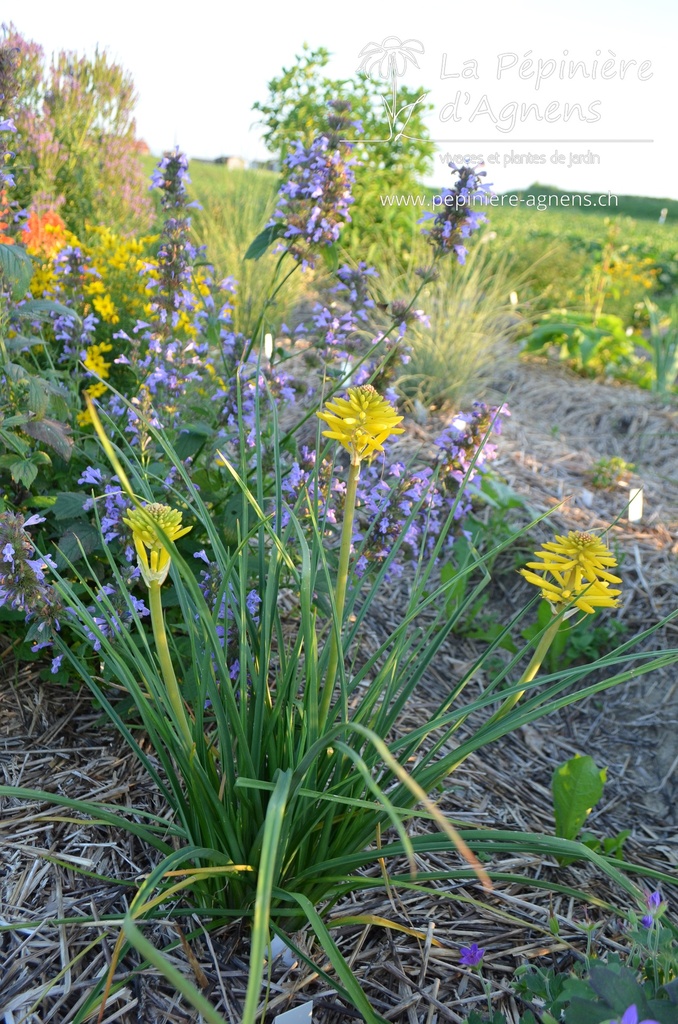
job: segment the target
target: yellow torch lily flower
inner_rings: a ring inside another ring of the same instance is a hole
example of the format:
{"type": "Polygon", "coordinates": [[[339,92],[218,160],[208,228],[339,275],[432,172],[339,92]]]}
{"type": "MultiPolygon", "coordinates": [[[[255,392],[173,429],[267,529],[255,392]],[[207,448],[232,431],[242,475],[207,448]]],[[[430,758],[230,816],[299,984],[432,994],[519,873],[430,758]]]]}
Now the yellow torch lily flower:
{"type": "Polygon", "coordinates": [[[590,615],[599,607],[617,607],[620,590],[610,588],[610,583],[621,583],[621,579],[607,570],[618,565],[615,558],[600,538],[587,533],[572,531],[566,536],[556,535],[555,541],[544,543],[543,549],[535,552],[535,557],[542,560],[527,563],[527,569],[520,570],[521,575],[530,583],[541,588],[543,597],[553,604],[573,604],[590,615]],[[537,575],[538,571],[549,575],[537,575]]]}
{"type": "Polygon", "coordinates": [[[323,436],[339,441],[350,454],[352,464],[357,465],[364,459],[370,459],[379,451],[383,451],[383,442],[393,435],[404,433],[404,429],[398,426],[404,417],[398,415],[392,405],[385,399],[370,384],[348,388],[346,398],[334,398],[326,403],[325,411],[318,412],[317,416],[327,424],[330,429],[323,432],[323,436]]]}
{"type": "Polygon", "coordinates": [[[169,551],[165,548],[162,537],[154,528],[154,523],[173,542],[188,533],[193,527],[181,527],[182,512],[158,503],[152,503],[140,509],[130,509],[122,520],[132,531],[139,567],[145,582],[150,587],[152,583],[162,584],[168,575],[171,559],[169,551]]]}

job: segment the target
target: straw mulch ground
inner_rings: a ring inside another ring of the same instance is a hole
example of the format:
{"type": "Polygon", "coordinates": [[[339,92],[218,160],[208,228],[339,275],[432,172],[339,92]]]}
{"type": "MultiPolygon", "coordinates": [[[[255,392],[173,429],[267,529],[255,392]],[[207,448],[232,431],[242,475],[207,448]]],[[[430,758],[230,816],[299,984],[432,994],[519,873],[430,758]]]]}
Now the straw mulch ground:
{"type": "MultiPolygon", "coordinates": [[[[678,592],[678,411],[633,388],[584,381],[548,364],[533,363],[516,367],[499,385],[514,414],[504,429],[497,469],[536,515],[555,507],[552,517],[534,531],[535,546],[556,530],[610,528],[623,555],[624,599],[621,614],[631,636],[675,609],[678,592]],[[633,482],[644,487],[645,515],[640,524],[629,524],[624,516],[627,491],[595,492],[586,473],[597,458],[614,454],[636,464],[633,482]]],[[[419,931],[418,937],[375,926],[340,927],[333,933],[375,1008],[388,1020],[410,1024],[463,1021],[471,1008],[484,1009],[487,1000],[475,977],[459,964],[459,946],[475,941],[484,947],[493,1003],[514,1024],[525,1007],[511,995],[509,985],[516,967],[527,962],[565,968],[586,949],[586,926],[594,926],[593,949],[599,954],[625,947],[623,928],[605,903],[629,906],[625,897],[589,866],[565,867],[527,857],[493,865],[500,870],[581,888],[590,896],[588,908],[565,896],[552,900],[536,886],[501,881],[487,898],[473,877],[465,884],[431,883],[426,891],[395,890],[384,885],[336,909],[333,913],[373,913],[419,931]],[[559,934],[549,931],[549,916],[558,922],[559,934]]],[[[459,822],[537,832],[553,832],[549,784],[554,767],[576,752],[592,754],[609,772],[604,797],[588,823],[601,837],[632,829],[624,854],[631,862],[671,872],[678,863],[678,678],[674,669],[636,680],[525,729],[471,759],[453,776],[440,804],[459,822]]],[[[0,814],[0,921],[20,926],[0,933],[0,1020],[6,1024],[69,1024],[95,979],[106,971],[117,932],[114,924],[59,926],[51,922],[67,917],[97,918],[121,912],[134,895],[134,880],[154,866],[154,854],[130,838],[36,801],[24,803],[5,801],[0,814]],[[80,875],[63,863],[84,867],[92,876],[80,875]],[[97,876],[115,876],[121,885],[100,881],[97,876]]],[[[0,687],[0,779],[7,783],[166,814],[136,763],[108,728],[101,728],[88,700],[39,682],[32,667],[16,669],[6,650],[0,687]]],[[[239,1024],[247,975],[248,939],[238,923],[209,935],[197,920],[183,927],[198,931],[188,957],[173,923],[159,923],[146,931],[157,947],[174,943],[173,961],[199,984],[228,1021],[239,1024]]],[[[135,957],[128,957],[116,975],[127,982],[108,1003],[105,1021],[151,1024],[200,1020],[154,971],[134,973],[135,957]]],[[[306,999],[313,1000],[315,1024],[343,1024],[358,1019],[323,979],[303,965],[272,971],[268,1019],[306,999]]],[[[467,638],[454,638],[429,676],[423,694],[404,716],[403,729],[422,722],[479,653],[467,638]]],[[[525,600],[525,585],[512,568],[499,576],[489,608],[504,619],[525,600]]],[[[653,647],[678,647],[675,622],[652,639],[653,647]]],[[[389,627],[397,593],[373,624],[374,640],[389,627]]],[[[426,857],[421,871],[446,870],[445,858],[426,857]]],[[[308,947],[318,969],[328,967],[322,949],[308,947]]],[[[415,426],[407,439],[410,444],[427,441],[423,429],[415,426]]],[[[678,887],[663,890],[675,908],[678,887]]],[[[387,865],[393,874],[405,865],[387,865]]]]}

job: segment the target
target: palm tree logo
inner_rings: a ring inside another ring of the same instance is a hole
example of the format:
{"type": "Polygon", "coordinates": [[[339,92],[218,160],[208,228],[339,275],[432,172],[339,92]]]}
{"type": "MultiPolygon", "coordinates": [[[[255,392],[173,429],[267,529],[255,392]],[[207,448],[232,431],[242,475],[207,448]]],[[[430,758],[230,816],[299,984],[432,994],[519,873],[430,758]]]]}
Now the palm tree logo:
{"type": "MultiPolygon", "coordinates": [[[[419,65],[415,54],[424,54],[424,47],[421,42],[415,39],[409,39],[403,42],[398,36],[386,36],[381,43],[369,42],[358,54],[362,59],[357,69],[357,73],[364,71],[368,77],[372,77],[372,72],[377,69],[380,78],[391,81],[391,92],[390,103],[388,97],[383,97],[389,128],[389,139],[397,141],[405,136],[404,131],[416,106],[428,95],[423,93],[417,100],[398,109],[397,104],[397,78],[403,76],[409,61],[419,70],[419,65]],[[402,119],[402,126],[398,132],[394,134],[396,122],[402,119]]],[[[367,142],[387,141],[389,140],[361,140],[367,142]]]]}

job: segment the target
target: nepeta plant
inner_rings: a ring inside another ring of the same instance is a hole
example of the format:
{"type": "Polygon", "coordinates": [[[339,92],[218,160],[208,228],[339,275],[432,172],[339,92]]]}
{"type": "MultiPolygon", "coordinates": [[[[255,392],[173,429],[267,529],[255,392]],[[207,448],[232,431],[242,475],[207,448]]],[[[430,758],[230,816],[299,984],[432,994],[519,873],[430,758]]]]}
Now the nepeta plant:
{"type": "Polygon", "coordinates": [[[327,136],[319,136],[307,147],[298,141],[285,160],[288,176],[280,188],[277,206],[269,227],[284,226],[283,236],[287,251],[305,267],[314,267],[320,246],[332,246],[339,238],[342,225],[351,219],[349,209],[354,200],[351,191],[355,178],[350,161],[342,150],[348,148],[330,140],[327,136]]]}
{"type": "Polygon", "coordinates": [[[445,255],[454,251],[459,263],[464,264],[467,253],[466,240],[487,219],[485,215],[471,207],[482,203],[490,188],[480,180],[486,175],[485,171],[465,166],[459,167],[451,162],[450,167],[459,176],[453,189],[444,188],[439,195],[434,198],[434,205],[440,205],[439,213],[425,213],[422,222],[433,222],[424,230],[435,253],[445,255]]]}
{"type": "Polygon", "coordinates": [[[152,323],[138,322],[137,328],[148,352],[139,365],[145,372],[144,384],[160,408],[174,421],[180,417],[179,401],[189,385],[202,379],[204,358],[209,347],[200,336],[200,322],[196,318],[200,296],[196,294],[195,263],[199,252],[189,238],[190,221],[187,212],[189,206],[186,185],[189,181],[187,157],[178,148],[164,155],[153,175],[151,187],[160,190],[162,207],[166,215],[155,264],[146,266],[146,288],[151,297],[150,308],[152,323]]]}
{"type": "Polygon", "coordinates": [[[54,635],[60,628],[60,619],[64,610],[58,595],[47,575],[49,570],[57,567],[50,555],[41,555],[35,550],[33,541],[25,528],[44,522],[44,518],[37,515],[25,519],[23,515],[4,511],[0,515],[0,606],[25,613],[26,621],[30,626],[27,637],[36,650],[50,645],[54,635]]]}

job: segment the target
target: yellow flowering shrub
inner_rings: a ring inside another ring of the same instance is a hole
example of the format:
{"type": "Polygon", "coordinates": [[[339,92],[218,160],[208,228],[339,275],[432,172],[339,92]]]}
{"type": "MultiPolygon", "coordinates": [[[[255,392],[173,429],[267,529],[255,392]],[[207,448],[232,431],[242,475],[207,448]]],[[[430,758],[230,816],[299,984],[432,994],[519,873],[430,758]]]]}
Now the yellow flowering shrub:
{"type": "Polygon", "coordinates": [[[152,262],[151,249],[158,236],[128,237],[117,234],[105,225],[88,226],[86,239],[82,240],[66,229],[63,221],[54,210],[41,214],[31,211],[20,240],[35,259],[31,290],[34,297],[58,299],[59,275],[55,272],[54,259],[65,246],[80,247],[85,263],[96,272],[82,280],[82,292],[85,298],[84,308],[77,310],[82,317],[93,311],[99,321],[95,330],[96,340],[110,341],[114,332],[121,328],[129,332],[137,321],[148,316],[148,295],[143,271],[145,266],[152,262]]]}

